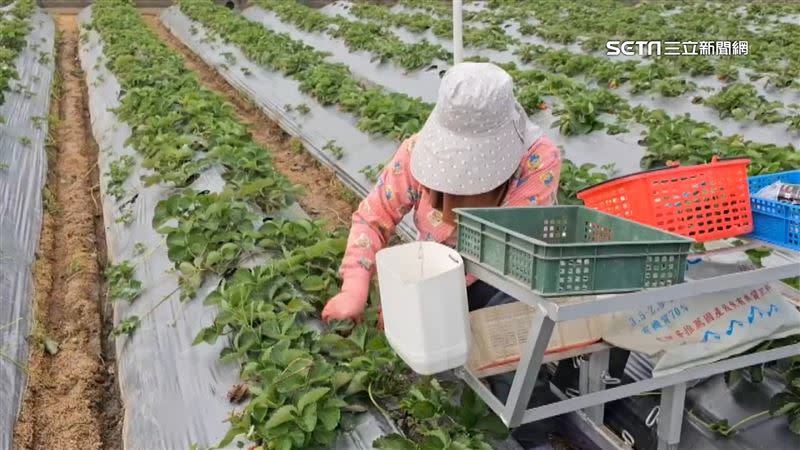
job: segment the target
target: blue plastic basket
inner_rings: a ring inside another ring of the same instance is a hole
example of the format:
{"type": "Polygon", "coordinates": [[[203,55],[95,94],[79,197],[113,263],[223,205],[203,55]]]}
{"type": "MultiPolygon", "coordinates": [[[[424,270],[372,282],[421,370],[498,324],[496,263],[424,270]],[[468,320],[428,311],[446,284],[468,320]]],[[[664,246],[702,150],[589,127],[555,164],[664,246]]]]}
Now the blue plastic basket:
{"type": "Polygon", "coordinates": [[[753,218],[754,229],[750,236],[794,250],[800,250],[800,206],[771,200],[767,200],[753,197],[759,190],[778,181],[791,184],[800,184],[800,170],[795,170],[779,173],[749,177],[748,180],[753,218]]]}

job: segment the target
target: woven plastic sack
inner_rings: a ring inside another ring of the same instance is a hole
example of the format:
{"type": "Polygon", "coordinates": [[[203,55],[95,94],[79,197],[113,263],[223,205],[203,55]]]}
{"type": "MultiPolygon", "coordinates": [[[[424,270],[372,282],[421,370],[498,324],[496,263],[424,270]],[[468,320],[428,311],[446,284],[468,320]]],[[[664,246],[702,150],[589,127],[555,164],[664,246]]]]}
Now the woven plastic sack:
{"type": "Polygon", "coordinates": [[[777,287],[769,283],[746,288],[735,289],[707,295],[691,301],[677,301],[665,302],[625,313],[614,314],[603,340],[613,345],[648,355],[654,361],[653,376],[667,375],[692,367],[717,361],[743,352],[765,340],[783,337],[800,333],[800,313],[797,308],[783,298],[777,287]]]}

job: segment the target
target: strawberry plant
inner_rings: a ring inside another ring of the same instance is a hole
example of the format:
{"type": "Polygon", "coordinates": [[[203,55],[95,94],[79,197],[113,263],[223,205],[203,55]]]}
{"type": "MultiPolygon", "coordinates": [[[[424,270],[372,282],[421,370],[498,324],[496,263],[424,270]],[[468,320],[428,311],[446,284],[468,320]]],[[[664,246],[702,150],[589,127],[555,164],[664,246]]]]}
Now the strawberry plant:
{"type": "Polygon", "coordinates": [[[653,90],[666,97],[676,97],[694,89],[697,86],[693,83],[682,79],[661,79],[655,81],[653,84],[653,90]]]}
{"type": "Polygon", "coordinates": [[[366,166],[359,170],[359,173],[363,174],[371,183],[376,183],[380,174],[384,168],[384,164],[378,164],[374,166],[370,165],[366,166]]]}
{"type": "Polygon", "coordinates": [[[717,141],[720,156],[746,156],[752,159],[748,172],[752,175],[772,173],[788,170],[792,170],[800,166],[800,155],[791,144],[785,146],[781,146],[773,144],[766,144],[749,141],[744,140],[740,135],[725,136],[717,141]]]}
{"type": "Polygon", "coordinates": [[[305,116],[309,114],[310,112],[310,108],[305,103],[301,103],[295,106],[289,104],[285,105],[284,109],[286,112],[290,112],[294,111],[301,115],[301,116],[305,116]]]}
{"type": "Polygon", "coordinates": [[[17,0],[13,7],[9,11],[7,16],[0,18],[0,106],[4,103],[5,95],[5,91],[9,89],[11,81],[18,79],[18,75],[15,65],[15,61],[19,52],[26,46],[26,37],[31,28],[30,20],[35,4],[32,0],[17,0]]]}
{"type": "MultiPolygon", "coordinates": [[[[381,62],[392,61],[408,71],[421,68],[432,63],[434,59],[449,59],[450,55],[444,48],[430,43],[424,40],[418,43],[408,44],[402,41],[379,24],[354,22],[347,22],[339,25],[332,35],[343,39],[351,50],[366,50],[373,53],[373,59],[381,62]]],[[[303,8],[299,3],[298,7],[303,8]]]]}
{"type": "Polygon", "coordinates": [[[649,117],[643,119],[650,122],[650,126],[645,137],[642,142],[648,149],[648,154],[643,158],[642,167],[649,168],[663,165],[670,161],[678,161],[684,164],[694,164],[708,162],[713,154],[715,142],[720,136],[719,131],[708,124],[695,122],[686,115],[671,119],[664,114],[649,114],[649,117]]]}
{"type": "Polygon", "coordinates": [[[406,28],[413,32],[418,33],[430,29],[436,19],[428,14],[420,13],[393,13],[381,6],[367,3],[356,3],[351,6],[351,11],[356,17],[381,23],[394,25],[394,26],[406,28]]]}
{"type": "Polygon", "coordinates": [[[412,99],[402,94],[392,93],[387,94],[377,89],[371,89],[365,92],[358,107],[358,111],[361,118],[357,124],[360,129],[373,134],[382,134],[398,140],[406,138],[417,132],[422,127],[433,106],[422,102],[418,99],[412,99]]]}
{"type": "Polygon", "coordinates": [[[309,114],[310,112],[310,108],[305,104],[303,103],[296,105],[295,109],[299,114],[304,115],[304,116],[309,114]]]}
{"type": "Polygon", "coordinates": [[[409,428],[413,437],[405,437],[399,434],[393,434],[380,438],[373,443],[375,449],[392,450],[437,450],[460,449],[489,450],[493,448],[483,439],[484,435],[499,438],[508,435],[505,427],[494,414],[488,411],[485,405],[471,390],[444,388],[434,379],[426,379],[413,387],[401,403],[401,410],[408,416],[402,423],[405,428],[409,428]],[[446,417],[454,417],[458,420],[442,420],[446,417]],[[451,416],[440,415],[447,410],[451,416]],[[451,399],[460,397],[459,401],[455,402],[451,399]],[[471,433],[463,432],[471,429],[471,433]]]}
{"type": "Polygon", "coordinates": [[[220,194],[203,193],[187,190],[157,203],[153,223],[160,233],[165,234],[169,257],[179,272],[179,282],[182,289],[181,297],[185,299],[192,298],[208,272],[223,275],[234,267],[242,257],[254,253],[259,236],[255,226],[257,218],[245,202],[237,200],[233,192],[227,191],[220,194]]]}
{"type": "Polygon", "coordinates": [[[293,24],[298,28],[305,31],[327,31],[333,22],[332,18],[314,9],[310,8],[305,9],[295,7],[294,2],[289,2],[277,0],[259,0],[258,5],[273,11],[281,20],[289,22],[293,24]]]}
{"type": "Polygon", "coordinates": [[[793,115],[789,117],[788,124],[788,130],[791,131],[800,132],[800,114],[796,114],[798,115],[793,115]]]}
{"type": "Polygon", "coordinates": [[[447,3],[434,0],[401,0],[400,3],[404,6],[424,10],[430,15],[437,17],[450,15],[451,9],[447,3]]]}
{"type": "Polygon", "coordinates": [[[518,100],[528,114],[534,114],[540,111],[544,101],[543,97],[537,85],[527,85],[517,90],[516,96],[518,100]]]}
{"type": "Polygon", "coordinates": [[[613,165],[604,165],[598,171],[596,165],[588,163],[578,166],[568,159],[563,159],[562,164],[561,173],[559,183],[559,189],[557,194],[558,204],[562,205],[581,204],[583,203],[577,199],[577,193],[582,190],[607,180],[614,174],[615,170],[613,165]]]}
{"type": "Polygon", "coordinates": [[[342,147],[338,145],[336,145],[335,141],[331,140],[326,143],[323,147],[323,150],[327,151],[327,152],[332,154],[339,161],[344,155],[344,151],[342,147]]]}
{"type": "MultiPolygon", "coordinates": [[[[516,41],[506,34],[501,26],[494,25],[483,27],[465,27],[463,30],[463,41],[465,46],[473,48],[485,48],[497,50],[504,50],[516,41]]],[[[444,21],[450,28],[450,35],[452,35],[452,25],[450,21],[444,21]]]]}
{"type": "Polygon", "coordinates": [[[574,30],[559,24],[560,25],[548,26],[539,26],[535,27],[535,33],[546,40],[564,44],[569,44],[574,43],[577,39],[577,35],[574,30]]]}
{"type": "Polygon", "coordinates": [[[725,82],[735,82],[739,80],[739,69],[731,64],[718,64],[715,68],[715,74],[718,79],[725,82]]]}
{"type": "Polygon", "coordinates": [[[138,328],[141,322],[140,317],[136,315],[132,315],[124,319],[117,325],[112,329],[111,333],[111,337],[127,336],[131,336],[138,328]]]}
{"type": "Polygon", "coordinates": [[[661,59],[649,64],[642,64],[637,66],[630,75],[630,80],[633,86],[632,93],[646,92],[654,88],[654,84],[658,81],[674,77],[678,75],[678,71],[671,67],[661,59]]]}
{"type": "Polygon", "coordinates": [[[706,56],[701,56],[687,55],[679,58],[671,58],[663,60],[674,67],[679,71],[683,73],[687,73],[692,76],[702,76],[713,75],[715,72],[715,67],[711,59],[706,56]]]}
{"type": "Polygon", "coordinates": [[[135,163],[133,157],[129,155],[125,155],[118,158],[109,164],[109,178],[106,189],[107,193],[113,197],[117,202],[125,196],[124,183],[129,178],[135,163]]]}
{"type": "Polygon", "coordinates": [[[604,124],[598,119],[598,113],[595,109],[593,103],[587,99],[583,98],[579,99],[568,100],[564,106],[554,111],[554,114],[560,118],[551,125],[557,126],[561,134],[568,136],[573,135],[587,134],[603,128],[604,124]]]}
{"type": "Polygon", "coordinates": [[[790,87],[796,90],[800,89],[800,70],[797,65],[793,65],[789,65],[784,67],[779,67],[771,71],[774,72],[768,76],[768,85],[781,89],[790,87]]]}
{"type": "Polygon", "coordinates": [[[718,110],[720,118],[732,117],[738,120],[742,120],[747,118],[751,118],[763,123],[773,123],[783,121],[784,117],[777,111],[782,106],[780,102],[769,102],[762,96],[757,94],[756,88],[749,84],[735,83],[725,87],[719,92],[705,99],[704,104],[718,110]]]}
{"type": "Polygon", "coordinates": [[[106,268],[105,273],[106,281],[108,285],[108,290],[107,297],[109,301],[123,300],[131,302],[137,298],[141,293],[142,286],[140,281],[135,279],[134,268],[128,261],[124,261],[116,265],[110,265],[106,268]]]}
{"type": "Polygon", "coordinates": [[[596,90],[578,93],[565,98],[565,103],[553,113],[560,118],[553,125],[558,126],[561,134],[566,135],[587,134],[605,127],[604,123],[599,118],[599,114],[615,112],[623,105],[623,100],[606,90],[596,90]]]}
{"type": "Polygon", "coordinates": [[[788,371],[784,374],[786,385],[784,391],[774,395],[770,402],[769,413],[773,416],[785,416],[790,430],[795,434],[800,435],[800,364],[795,358],[788,371]]]}

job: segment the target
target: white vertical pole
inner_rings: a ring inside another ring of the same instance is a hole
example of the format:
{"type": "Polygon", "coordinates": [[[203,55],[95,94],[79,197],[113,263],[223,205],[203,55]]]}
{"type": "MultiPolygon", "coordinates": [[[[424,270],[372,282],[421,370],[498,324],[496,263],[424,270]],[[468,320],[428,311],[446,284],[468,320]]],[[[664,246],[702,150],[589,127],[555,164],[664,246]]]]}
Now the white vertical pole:
{"type": "Polygon", "coordinates": [[[463,61],[463,51],[462,28],[462,0],[453,0],[453,46],[454,64],[457,64],[463,61]]]}

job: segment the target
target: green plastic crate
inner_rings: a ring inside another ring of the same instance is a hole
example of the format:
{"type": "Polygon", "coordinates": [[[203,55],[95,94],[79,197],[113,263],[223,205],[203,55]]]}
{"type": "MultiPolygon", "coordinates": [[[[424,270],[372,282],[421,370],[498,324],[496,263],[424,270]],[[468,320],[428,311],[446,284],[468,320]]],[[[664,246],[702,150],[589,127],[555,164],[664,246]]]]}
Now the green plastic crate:
{"type": "Polygon", "coordinates": [[[633,291],[646,288],[667,286],[683,282],[687,257],[692,241],[688,238],[580,206],[556,206],[550,207],[494,208],[456,208],[458,228],[458,250],[462,256],[543,296],[584,295],[633,291]]]}

